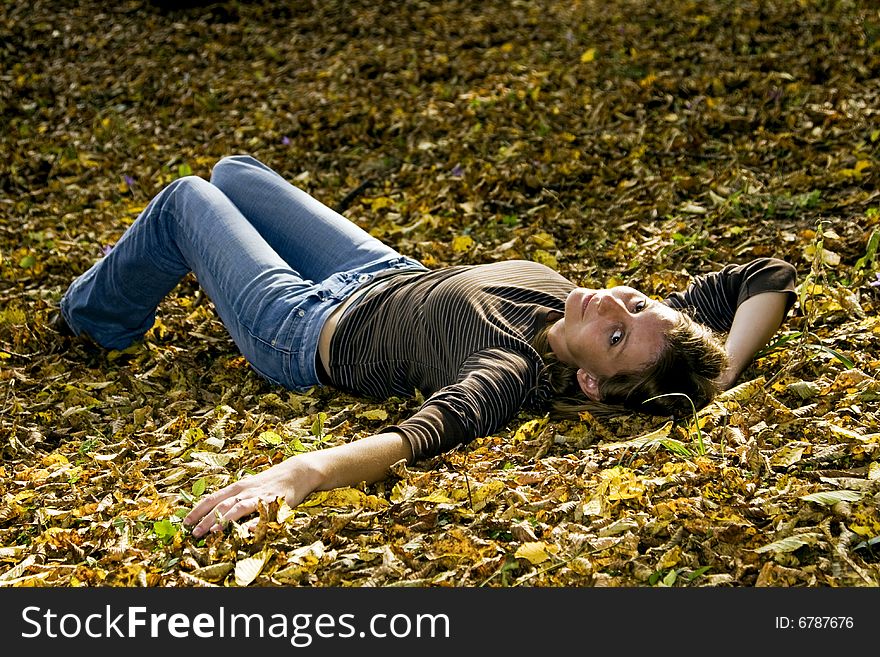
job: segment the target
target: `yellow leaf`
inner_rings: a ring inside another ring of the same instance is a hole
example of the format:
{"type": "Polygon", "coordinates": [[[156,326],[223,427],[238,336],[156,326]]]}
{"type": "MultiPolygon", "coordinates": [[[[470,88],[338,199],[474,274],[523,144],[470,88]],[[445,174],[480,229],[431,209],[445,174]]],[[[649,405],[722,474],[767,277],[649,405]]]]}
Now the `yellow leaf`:
{"type": "Polygon", "coordinates": [[[594,48],[590,48],[583,52],[580,58],[581,63],[588,63],[594,61],[595,57],[596,49],[594,48]]]}
{"type": "Polygon", "coordinates": [[[638,529],[639,526],[637,521],[631,518],[624,517],[602,528],[598,534],[601,537],[606,537],[615,536],[638,529]]]}
{"type": "Polygon", "coordinates": [[[414,496],[417,490],[416,487],[404,481],[399,481],[393,486],[390,498],[391,502],[397,504],[405,501],[414,496]]]}
{"type": "Polygon", "coordinates": [[[373,409],[361,413],[357,415],[357,417],[369,420],[375,420],[382,421],[387,420],[388,414],[386,410],[382,409],[373,409]]]}
{"type": "Polygon", "coordinates": [[[325,556],[326,550],[322,541],[318,540],[308,545],[297,548],[288,554],[288,563],[312,567],[317,565],[325,556]]]}
{"type": "MultiPolygon", "coordinates": [[[[838,253],[823,248],[820,256],[822,263],[832,266],[840,265],[841,259],[838,253]]],[[[817,248],[813,245],[808,245],[803,250],[803,254],[808,260],[812,260],[817,254],[817,248]]]]}
{"type": "Polygon", "coordinates": [[[278,510],[276,516],[276,521],[279,523],[284,523],[289,519],[295,517],[295,510],[289,506],[285,499],[280,499],[278,510]]]}
{"type": "Polygon", "coordinates": [[[817,532],[810,532],[786,537],[755,549],[757,553],[771,552],[778,553],[787,553],[792,552],[807,544],[814,544],[823,537],[817,532]]]}
{"type": "Polygon", "coordinates": [[[270,551],[264,550],[256,555],[238,561],[235,565],[235,581],[238,586],[247,586],[253,582],[260,573],[266,564],[270,555],[270,551]]]}
{"type": "Polygon", "coordinates": [[[554,237],[548,233],[543,231],[535,234],[530,237],[530,241],[538,247],[544,249],[552,249],[556,248],[556,245],[554,237]]]}
{"type": "Polygon", "coordinates": [[[554,270],[558,270],[558,261],[552,254],[542,249],[536,249],[532,255],[532,260],[549,268],[554,270]]]}
{"type": "Polygon", "coordinates": [[[846,439],[850,439],[860,441],[864,441],[869,437],[855,431],[829,423],[827,426],[831,433],[846,439]]]}
{"type": "Polygon", "coordinates": [[[661,557],[657,565],[657,569],[666,569],[675,567],[681,560],[681,547],[677,545],[665,553],[661,557]]]}
{"type": "Polygon", "coordinates": [[[477,488],[472,492],[471,499],[474,511],[479,511],[485,507],[490,501],[498,497],[505,488],[505,484],[499,480],[493,480],[477,488]]]}
{"type": "Polygon", "coordinates": [[[42,463],[44,466],[48,466],[56,464],[60,464],[65,465],[69,463],[68,459],[64,455],[56,453],[51,453],[42,459],[42,463]]]}
{"type": "Polygon", "coordinates": [[[535,542],[527,542],[521,545],[515,552],[515,558],[524,558],[534,565],[539,564],[549,559],[550,555],[548,552],[549,546],[540,540],[535,542]]]}
{"type": "Polygon", "coordinates": [[[385,208],[393,206],[394,202],[391,198],[383,196],[381,197],[377,197],[369,200],[372,210],[376,210],[385,208]]]}
{"type": "Polygon", "coordinates": [[[442,504],[452,504],[455,502],[441,490],[435,490],[427,495],[415,498],[418,501],[428,502],[442,504]]]}
{"type": "Polygon", "coordinates": [[[603,507],[602,500],[600,496],[593,497],[582,505],[582,512],[584,516],[601,516],[603,512],[603,507]]]}
{"type": "Polygon", "coordinates": [[[201,579],[211,582],[217,582],[222,580],[236,566],[231,562],[220,562],[193,570],[190,574],[201,579]]]}
{"type": "Polygon", "coordinates": [[[544,429],[548,421],[547,418],[539,418],[525,421],[516,431],[512,440],[513,443],[521,442],[527,440],[533,440],[544,429]]]}
{"type": "Polygon", "coordinates": [[[620,466],[616,466],[599,473],[602,480],[599,490],[604,493],[607,501],[617,501],[638,498],[642,496],[645,490],[645,486],[642,480],[634,473],[626,468],[620,466]]]}
{"type": "Polygon", "coordinates": [[[379,510],[389,505],[387,501],[376,496],[368,495],[361,491],[354,488],[347,487],[314,493],[306,500],[300,504],[300,508],[319,507],[364,508],[370,510],[379,510]]]}
{"type": "Polygon", "coordinates": [[[201,451],[197,452],[192,452],[190,455],[193,460],[199,461],[213,467],[220,468],[224,468],[232,460],[233,456],[227,453],[217,453],[201,451]]]}
{"type": "Polygon", "coordinates": [[[756,395],[763,387],[765,380],[763,376],[758,378],[742,383],[718,395],[717,399],[722,402],[731,401],[743,402],[749,399],[756,395]]]}
{"type": "Polygon", "coordinates": [[[470,249],[474,245],[474,240],[469,236],[465,235],[455,236],[452,241],[452,245],[453,251],[460,253],[464,252],[470,249]]]}
{"type": "MultiPolygon", "coordinates": [[[[668,421],[657,429],[632,439],[620,442],[616,442],[600,445],[600,449],[607,450],[618,450],[624,448],[638,450],[650,445],[657,444],[668,438],[674,424],[673,421],[668,421]]],[[[613,435],[608,436],[613,439],[613,435]]]]}
{"type": "Polygon", "coordinates": [[[802,458],[806,445],[803,443],[791,443],[784,446],[775,452],[770,459],[771,465],[778,467],[787,467],[796,463],[802,458]]]}

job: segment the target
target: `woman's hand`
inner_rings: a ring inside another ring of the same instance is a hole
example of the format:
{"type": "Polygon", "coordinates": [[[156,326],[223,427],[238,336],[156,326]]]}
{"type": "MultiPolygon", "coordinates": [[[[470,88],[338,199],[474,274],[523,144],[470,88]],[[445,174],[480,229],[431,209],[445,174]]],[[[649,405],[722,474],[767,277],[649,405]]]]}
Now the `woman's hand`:
{"type": "Polygon", "coordinates": [[[260,502],[269,503],[280,497],[291,507],[296,506],[319,486],[320,480],[305,455],[292,457],[256,475],[250,475],[213,493],[198,503],[184,519],[185,525],[195,525],[193,532],[194,537],[200,537],[209,532],[220,530],[231,521],[235,521],[256,511],[260,502]]]}
{"type": "Polygon", "coordinates": [[[257,511],[260,501],[268,503],[282,496],[290,507],[295,507],[314,491],[357,485],[362,482],[373,483],[386,477],[391,466],[401,460],[412,461],[412,450],[408,442],[401,434],[390,432],[375,435],[334,447],[296,455],[256,475],[251,475],[225,487],[202,500],[183,520],[186,525],[194,526],[193,535],[199,538],[210,531],[218,531],[228,523],[257,511]]]}

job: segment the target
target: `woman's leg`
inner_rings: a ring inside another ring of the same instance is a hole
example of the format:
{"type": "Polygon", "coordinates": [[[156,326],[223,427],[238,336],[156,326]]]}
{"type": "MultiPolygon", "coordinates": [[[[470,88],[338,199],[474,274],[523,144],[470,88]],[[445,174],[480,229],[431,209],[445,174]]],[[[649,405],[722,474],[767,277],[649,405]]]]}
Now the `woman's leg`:
{"type": "Polygon", "coordinates": [[[290,267],[268,244],[219,188],[198,177],[186,177],[173,182],[156,196],[108,254],[73,282],[60,303],[65,319],[77,334],[84,332],[104,347],[121,349],[141,338],[154,322],[157,305],[187,272],[193,271],[244,356],[265,377],[289,387],[307,387],[318,382],[314,372],[314,355],[321,324],[332,309],[313,284],[290,267]],[[305,364],[305,376],[296,367],[305,364]]]}
{"type": "Polygon", "coordinates": [[[213,168],[211,182],[226,194],[278,254],[305,277],[317,281],[324,280],[337,273],[358,271],[367,276],[390,266],[394,268],[423,268],[417,261],[404,257],[341,215],[291,184],[264,164],[249,156],[240,155],[223,158],[213,168]]]}

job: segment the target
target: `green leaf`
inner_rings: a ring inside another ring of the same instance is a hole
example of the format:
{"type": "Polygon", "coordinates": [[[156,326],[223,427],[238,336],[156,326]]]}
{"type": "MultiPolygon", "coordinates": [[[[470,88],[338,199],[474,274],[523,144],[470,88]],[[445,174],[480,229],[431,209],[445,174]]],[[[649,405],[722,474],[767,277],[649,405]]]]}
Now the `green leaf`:
{"type": "Polygon", "coordinates": [[[699,577],[703,575],[710,570],[710,566],[703,566],[688,574],[686,577],[687,581],[692,581],[699,577]]]}
{"type": "Polygon", "coordinates": [[[311,450],[308,447],[304,445],[300,439],[296,437],[294,437],[287,446],[287,450],[291,453],[301,453],[306,452],[311,450]]]}
{"type": "Polygon", "coordinates": [[[269,446],[277,446],[283,443],[283,437],[274,431],[265,431],[260,434],[258,439],[263,443],[269,446]]]}
{"type": "Polygon", "coordinates": [[[858,260],[854,265],[854,270],[858,271],[872,266],[875,260],[877,251],[880,244],[880,230],[875,229],[872,233],[868,241],[865,255],[858,260]]]}
{"type": "Polygon", "coordinates": [[[170,542],[178,532],[178,527],[168,519],[162,519],[164,520],[153,522],[153,531],[159,539],[165,542],[170,542]]]}
{"type": "Polygon", "coordinates": [[[849,490],[839,490],[835,491],[826,491],[800,496],[800,499],[814,502],[828,506],[831,506],[842,501],[858,501],[863,497],[860,492],[849,490]]]}
{"type": "Polygon", "coordinates": [[[692,458],[693,454],[683,443],[675,439],[669,438],[659,440],[661,445],[671,452],[685,458],[692,458]]]}
{"type": "Polygon", "coordinates": [[[26,255],[20,259],[19,263],[19,267],[24,269],[28,269],[32,267],[36,264],[36,260],[35,256],[31,255],[26,255]]]}
{"type": "Polygon", "coordinates": [[[207,483],[205,478],[201,478],[195,482],[192,487],[192,494],[197,498],[201,496],[204,492],[206,488],[207,483]]]}
{"type": "Polygon", "coordinates": [[[771,352],[776,349],[780,348],[792,340],[801,336],[803,332],[797,331],[789,331],[770,341],[756,354],[756,358],[759,358],[771,352]]]}
{"type": "Polygon", "coordinates": [[[320,438],[324,432],[324,424],[327,418],[327,413],[322,411],[322,412],[317,413],[312,425],[311,430],[312,435],[320,438]]]}
{"type": "Polygon", "coordinates": [[[677,572],[674,568],[667,573],[667,574],[662,581],[663,585],[668,587],[672,586],[675,582],[677,578],[677,572]]]}
{"type": "Polygon", "coordinates": [[[837,359],[849,369],[854,369],[855,365],[852,360],[837,351],[823,345],[806,345],[817,350],[825,352],[837,359]]]}
{"type": "Polygon", "coordinates": [[[192,175],[192,169],[187,163],[183,163],[178,166],[178,176],[183,177],[192,175]]]}

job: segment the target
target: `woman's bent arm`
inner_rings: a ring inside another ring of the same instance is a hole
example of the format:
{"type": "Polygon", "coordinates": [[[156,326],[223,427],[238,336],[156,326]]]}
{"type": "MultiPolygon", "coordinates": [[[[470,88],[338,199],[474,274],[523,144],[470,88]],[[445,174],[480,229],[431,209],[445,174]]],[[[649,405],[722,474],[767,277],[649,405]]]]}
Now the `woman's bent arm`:
{"type": "Polygon", "coordinates": [[[723,390],[731,388],[759,350],[764,347],[781,325],[786,313],[788,297],[786,293],[776,292],[765,292],[750,298],[740,304],[736,311],[725,345],[729,361],[729,367],[716,381],[723,390]]]}
{"type": "Polygon", "coordinates": [[[185,524],[194,525],[193,534],[197,537],[220,529],[228,522],[237,520],[256,511],[261,500],[266,504],[282,496],[290,507],[298,506],[311,492],[356,485],[362,482],[372,483],[387,477],[391,466],[401,460],[412,461],[412,452],[409,442],[399,433],[382,433],[334,447],[293,456],[258,474],[245,477],[206,497],[184,519],[185,524]]]}

